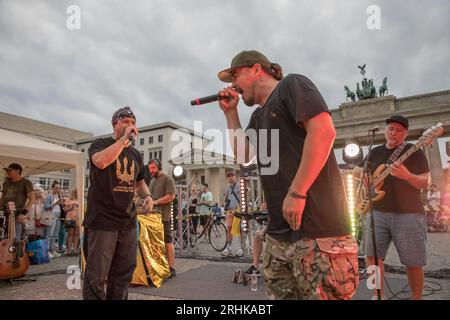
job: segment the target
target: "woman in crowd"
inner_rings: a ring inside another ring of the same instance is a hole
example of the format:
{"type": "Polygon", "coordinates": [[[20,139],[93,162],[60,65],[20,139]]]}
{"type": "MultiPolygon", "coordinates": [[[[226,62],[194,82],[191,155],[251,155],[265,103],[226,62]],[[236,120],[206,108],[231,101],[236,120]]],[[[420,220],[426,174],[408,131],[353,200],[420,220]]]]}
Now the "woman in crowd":
{"type": "Polygon", "coordinates": [[[50,242],[49,246],[51,255],[55,257],[59,257],[61,255],[55,250],[56,243],[58,240],[59,230],[60,232],[61,216],[63,211],[61,206],[63,202],[62,198],[60,194],[60,184],[55,180],[52,185],[52,190],[48,195],[45,201],[45,205],[44,205],[46,212],[51,214],[53,220],[48,237],[50,242]]]}
{"type": "Polygon", "coordinates": [[[79,209],[77,197],[77,191],[75,188],[70,194],[70,198],[65,200],[64,211],[66,212],[65,223],[65,229],[67,230],[66,253],[69,256],[78,254],[79,236],[79,223],[78,225],[79,217],[79,209]]]}
{"type": "Polygon", "coordinates": [[[44,191],[40,186],[36,186],[34,191],[35,195],[35,200],[30,212],[27,213],[27,222],[26,226],[27,234],[27,238],[30,239],[39,237],[44,237],[45,233],[45,228],[46,226],[40,223],[42,217],[45,216],[44,201],[44,191]]]}

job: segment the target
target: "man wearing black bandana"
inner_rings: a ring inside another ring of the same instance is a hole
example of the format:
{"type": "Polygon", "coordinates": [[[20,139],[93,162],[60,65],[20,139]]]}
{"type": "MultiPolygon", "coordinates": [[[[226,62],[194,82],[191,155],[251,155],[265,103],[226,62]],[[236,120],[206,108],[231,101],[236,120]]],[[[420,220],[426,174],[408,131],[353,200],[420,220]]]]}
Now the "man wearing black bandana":
{"type": "Polygon", "coordinates": [[[87,210],[83,225],[88,231],[87,236],[87,250],[86,269],[83,288],[83,299],[88,300],[102,299],[122,300],[128,298],[128,289],[136,264],[137,237],[136,232],[136,209],[133,200],[135,192],[144,200],[146,210],[151,210],[153,204],[149,190],[144,180],[144,167],[140,153],[130,145],[130,135],[137,135],[136,118],[129,107],[125,107],[116,111],[112,118],[113,136],[108,138],[99,138],[92,143],[88,151],[91,164],[90,177],[90,186],[88,191],[87,210]],[[107,279],[107,286],[105,294],[105,279],[107,279]]]}

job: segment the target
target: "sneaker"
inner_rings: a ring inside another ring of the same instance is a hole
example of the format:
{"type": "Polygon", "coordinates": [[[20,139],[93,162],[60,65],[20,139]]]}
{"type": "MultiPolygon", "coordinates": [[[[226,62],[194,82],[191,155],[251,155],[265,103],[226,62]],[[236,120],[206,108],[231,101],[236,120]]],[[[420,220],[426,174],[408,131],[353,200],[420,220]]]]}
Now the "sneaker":
{"type": "Polygon", "coordinates": [[[54,259],[54,255],[50,252],[49,252],[48,256],[49,254],[49,259],[54,259]]]}
{"type": "Polygon", "coordinates": [[[167,278],[172,278],[176,276],[176,272],[174,268],[172,267],[170,267],[170,276],[167,278]]]}
{"type": "Polygon", "coordinates": [[[244,254],[242,249],[239,249],[236,253],[235,255],[239,257],[242,257],[244,254]]]}
{"type": "Polygon", "coordinates": [[[232,252],[230,248],[228,247],[224,249],[221,253],[222,256],[228,256],[232,255],[232,252]]]}
{"type": "Polygon", "coordinates": [[[52,255],[56,258],[61,257],[61,254],[55,251],[51,253],[53,254],[52,255]]]}
{"type": "Polygon", "coordinates": [[[253,273],[254,271],[255,273],[255,274],[259,275],[260,273],[260,271],[253,265],[251,265],[248,269],[244,271],[244,274],[248,275],[252,275],[253,273]]]}

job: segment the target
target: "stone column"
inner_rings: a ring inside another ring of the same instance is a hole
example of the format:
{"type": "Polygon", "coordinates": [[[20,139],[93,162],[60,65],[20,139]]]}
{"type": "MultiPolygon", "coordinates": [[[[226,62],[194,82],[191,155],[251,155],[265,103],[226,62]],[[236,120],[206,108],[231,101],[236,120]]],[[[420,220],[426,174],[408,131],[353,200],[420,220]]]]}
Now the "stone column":
{"type": "Polygon", "coordinates": [[[211,175],[211,169],[209,168],[205,168],[204,171],[205,175],[204,173],[205,179],[205,183],[209,185],[211,189],[211,183],[210,179],[211,175]]]}
{"type": "MultiPolygon", "coordinates": [[[[188,184],[190,182],[193,175],[192,176],[192,171],[189,169],[185,169],[186,171],[186,184],[188,184]]],[[[190,187],[192,186],[189,186],[189,194],[190,192],[190,187]]]]}
{"type": "Polygon", "coordinates": [[[218,202],[220,206],[224,201],[224,194],[226,190],[227,180],[225,176],[225,167],[221,166],[220,168],[219,166],[219,198],[217,202],[218,202]]]}
{"type": "Polygon", "coordinates": [[[432,144],[425,149],[425,153],[429,163],[431,174],[431,179],[432,183],[436,184],[441,192],[443,191],[443,176],[444,172],[442,168],[442,165],[439,145],[437,139],[432,144]]]}

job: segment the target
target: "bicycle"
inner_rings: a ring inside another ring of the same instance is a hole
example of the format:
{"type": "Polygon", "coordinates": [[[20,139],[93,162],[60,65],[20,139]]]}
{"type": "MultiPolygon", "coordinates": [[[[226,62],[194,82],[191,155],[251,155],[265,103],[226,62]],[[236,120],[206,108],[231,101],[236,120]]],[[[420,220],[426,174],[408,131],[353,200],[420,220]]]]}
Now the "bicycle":
{"type": "MultiPolygon", "coordinates": [[[[221,221],[225,218],[224,216],[215,214],[215,212],[218,206],[214,205],[215,206],[208,206],[209,212],[210,212],[207,220],[201,233],[198,235],[194,232],[194,228],[192,220],[192,216],[199,216],[198,214],[194,214],[186,215],[186,217],[183,217],[182,228],[183,249],[187,248],[188,238],[189,233],[189,240],[191,248],[195,247],[199,239],[206,236],[209,243],[210,243],[214,250],[220,252],[224,250],[226,246],[226,236],[227,230],[225,224],[221,221]]],[[[175,232],[174,236],[178,244],[178,232],[175,232]]],[[[177,231],[176,223],[174,223],[174,230],[177,231]]],[[[175,219],[174,222],[178,220],[175,219]]]]}
{"type": "Polygon", "coordinates": [[[265,234],[268,224],[269,212],[265,211],[254,211],[246,214],[238,212],[233,212],[234,216],[241,219],[240,233],[240,237],[241,245],[243,252],[244,256],[252,256],[253,252],[253,244],[257,231],[265,234]]]}
{"type": "Polygon", "coordinates": [[[201,238],[206,235],[207,235],[208,240],[211,245],[216,251],[220,252],[224,250],[227,244],[226,239],[227,229],[225,225],[222,221],[225,217],[221,213],[219,214],[215,213],[218,207],[219,206],[216,205],[212,206],[208,206],[210,212],[207,220],[201,233],[197,236],[197,240],[201,238]]]}

